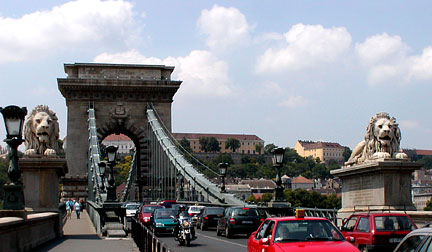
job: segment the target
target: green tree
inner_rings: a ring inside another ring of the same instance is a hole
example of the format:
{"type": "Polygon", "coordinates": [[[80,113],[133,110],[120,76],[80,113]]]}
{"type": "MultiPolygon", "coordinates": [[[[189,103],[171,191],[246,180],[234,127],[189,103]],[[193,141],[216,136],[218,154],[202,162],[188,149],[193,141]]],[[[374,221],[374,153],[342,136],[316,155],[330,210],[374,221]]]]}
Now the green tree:
{"type": "Polygon", "coordinates": [[[273,196],[273,194],[271,193],[264,193],[262,196],[262,201],[265,202],[270,202],[272,200],[273,196]]]}
{"type": "Polygon", "coordinates": [[[264,148],[264,153],[267,154],[271,154],[272,150],[276,148],[277,148],[277,146],[273,144],[267,144],[264,148]]]}
{"type": "Polygon", "coordinates": [[[230,137],[226,140],[225,144],[225,148],[228,149],[228,148],[232,150],[232,152],[236,152],[234,151],[240,148],[240,142],[239,140],[235,138],[230,137]]]}
{"type": "Polygon", "coordinates": [[[259,143],[257,144],[255,144],[255,149],[257,153],[261,155],[261,151],[263,150],[263,144],[259,143]]]}
{"type": "MultiPolygon", "coordinates": [[[[124,157],[120,160],[120,162],[116,165],[115,172],[115,182],[116,186],[126,182],[128,177],[132,159],[132,156],[128,155],[124,157]]],[[[107,172],[109,172],[109,168],[108,167],[107,172]]]]}
{"type": "Polygon", "coordinates": [[[348,161],[349,157],[350,158],[352,151],[349,147],[344,147],[344,151],[343,154],[345,161],[348,161]]]}
{"type": "Polygon", "coordinates": [[[432,156],[424,156],[419,160],[418,161],[418,162],[423,164],[424,166],[424,168],[429,169],[431,169],[432,167],[432,156]]]}
{"type": "Polygon", "coordinates": [[[184,137],[178,142],[181,147],[185,150],[190,153],[192,153],[192,148],[191,150],[190,142],[184,137]]]}
{"type": "Polygon", "coordinates": [[[199,139],[200,149],[205,152],[209,152],[209,137],[200,137],[199,139]]]}
{"type": "Polygon", "coordinates": [[[427,211],[432,211],[432,198],[430,198],[426,203],[426,207],[422,210],[427,211]]]}
{"type": "Polygon", "coordinates": [[[208,144],[209,148],[209,151],[212,152],[219,152],[221,148],[220,147],[219,143],[215,137],[210,137],[209,140],[208,144]]]}

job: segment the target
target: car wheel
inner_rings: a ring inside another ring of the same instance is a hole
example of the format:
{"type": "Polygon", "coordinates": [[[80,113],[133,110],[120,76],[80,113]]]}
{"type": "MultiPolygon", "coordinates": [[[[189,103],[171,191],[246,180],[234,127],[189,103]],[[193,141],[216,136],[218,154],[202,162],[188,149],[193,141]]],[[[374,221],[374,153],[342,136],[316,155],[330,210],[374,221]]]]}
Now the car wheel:
{"type": "Polygon", "coordinates": [[[204,226],[204,222],[203,224],[202,222],[200,228],[201,226],[201,230],[205,230],[207,228],[204,226]]]}
{"type": "Polygon", "coordinates": [[[219,226],[216,227],[216,232],[217,236],[221,236],[221,232],[219,228],[219,226]]]}
{"type": "Polygon", "coordinates": [[[232,236],[230,229],[229,230],[228,225],[225,229],[225,234],[226,238],[231,238],[232,236]]]}

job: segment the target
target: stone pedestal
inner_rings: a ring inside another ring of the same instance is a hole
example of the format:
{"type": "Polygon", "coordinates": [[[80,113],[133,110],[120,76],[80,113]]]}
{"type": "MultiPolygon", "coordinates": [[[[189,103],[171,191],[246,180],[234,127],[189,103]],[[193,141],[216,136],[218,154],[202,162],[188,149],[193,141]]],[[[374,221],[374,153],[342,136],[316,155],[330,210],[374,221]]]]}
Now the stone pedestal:
{"type": "Polygon", "coordinates": [[[418,169],[423,165],[408,161],[397,159],[382,159],[374,162],[344,167],[340,169],[331,171],[331,174],[341,179],[342,185],[342,207],[338,212],[338,218],[345,219],[355,212],[379,211],[416,210],[412,203],[411,186],[411,174],[414,170],[418,169]]]}
{"type": "Polygon", "coordinates": [[[65,175],[68,171],[66,161],[65,159],[53,158],[21,158],[19,161],[19,166],[22,172],[22,176],[24,187],[24,196],[26,209],[32,210],[37,212],[42,211],[53,211],[58,212],[59,202],[60,197],[59,192],[59,181],[60,177],[65,175]]]}

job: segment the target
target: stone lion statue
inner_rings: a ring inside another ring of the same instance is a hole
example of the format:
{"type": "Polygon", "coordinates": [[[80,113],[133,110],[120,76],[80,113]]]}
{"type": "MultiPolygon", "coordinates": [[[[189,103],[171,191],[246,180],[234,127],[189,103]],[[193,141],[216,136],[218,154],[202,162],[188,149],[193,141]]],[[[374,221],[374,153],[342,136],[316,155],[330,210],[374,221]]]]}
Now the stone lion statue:
{"type": "Polygon", "coordinates": [[[401,133],[395,118],[388,115],[388,113],[380,112],[371,118],[366,130],[365,139],[355,147],[349,159],[345,164],[346,165],[360,164],[374,160],[384,158],[393,158],[406,159],[407,155],[399,152],[399,147],[401,139],[401,133]]]}
{"type": "Polygon", "coordinates": [[[25,147],[26,147],[25,155],[33,155],[56,156],[58,150],[59,128],[58,119],[55,113],[49,109],[49,107],[45,105],[39,105],[33,109],[33,110],[26,120],[24,126],[25,147]]]}

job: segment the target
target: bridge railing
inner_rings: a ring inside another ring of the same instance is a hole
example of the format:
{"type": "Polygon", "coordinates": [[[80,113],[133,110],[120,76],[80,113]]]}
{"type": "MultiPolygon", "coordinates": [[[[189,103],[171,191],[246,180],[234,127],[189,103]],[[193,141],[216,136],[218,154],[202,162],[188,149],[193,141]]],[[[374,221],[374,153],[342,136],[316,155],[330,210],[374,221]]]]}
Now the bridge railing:
{"type": "Polygon", "coordinates": [[[157,238],[151,230],[144,225],[134,216],[131,221],[131,226],[132,228],[131,235],[135,243],[141,252],[171,252],[171,249],[164,243],[157,238]]]}
{"type": "Polygon", "coordinates": [[[106,189],[105,181],[102,180],[101,173],[99,166],[100,160],[100,150],[99,143],[97,135],[96,125],[95,110],[91,107],[88,111],[89,116],[88,121],[89,140],[88,163],[88,195],[89,199],[98,202],[102,202],[101,188],[105,187],[106,189]],[[104,186],[101,185],[104,184],[104,186]]]}

